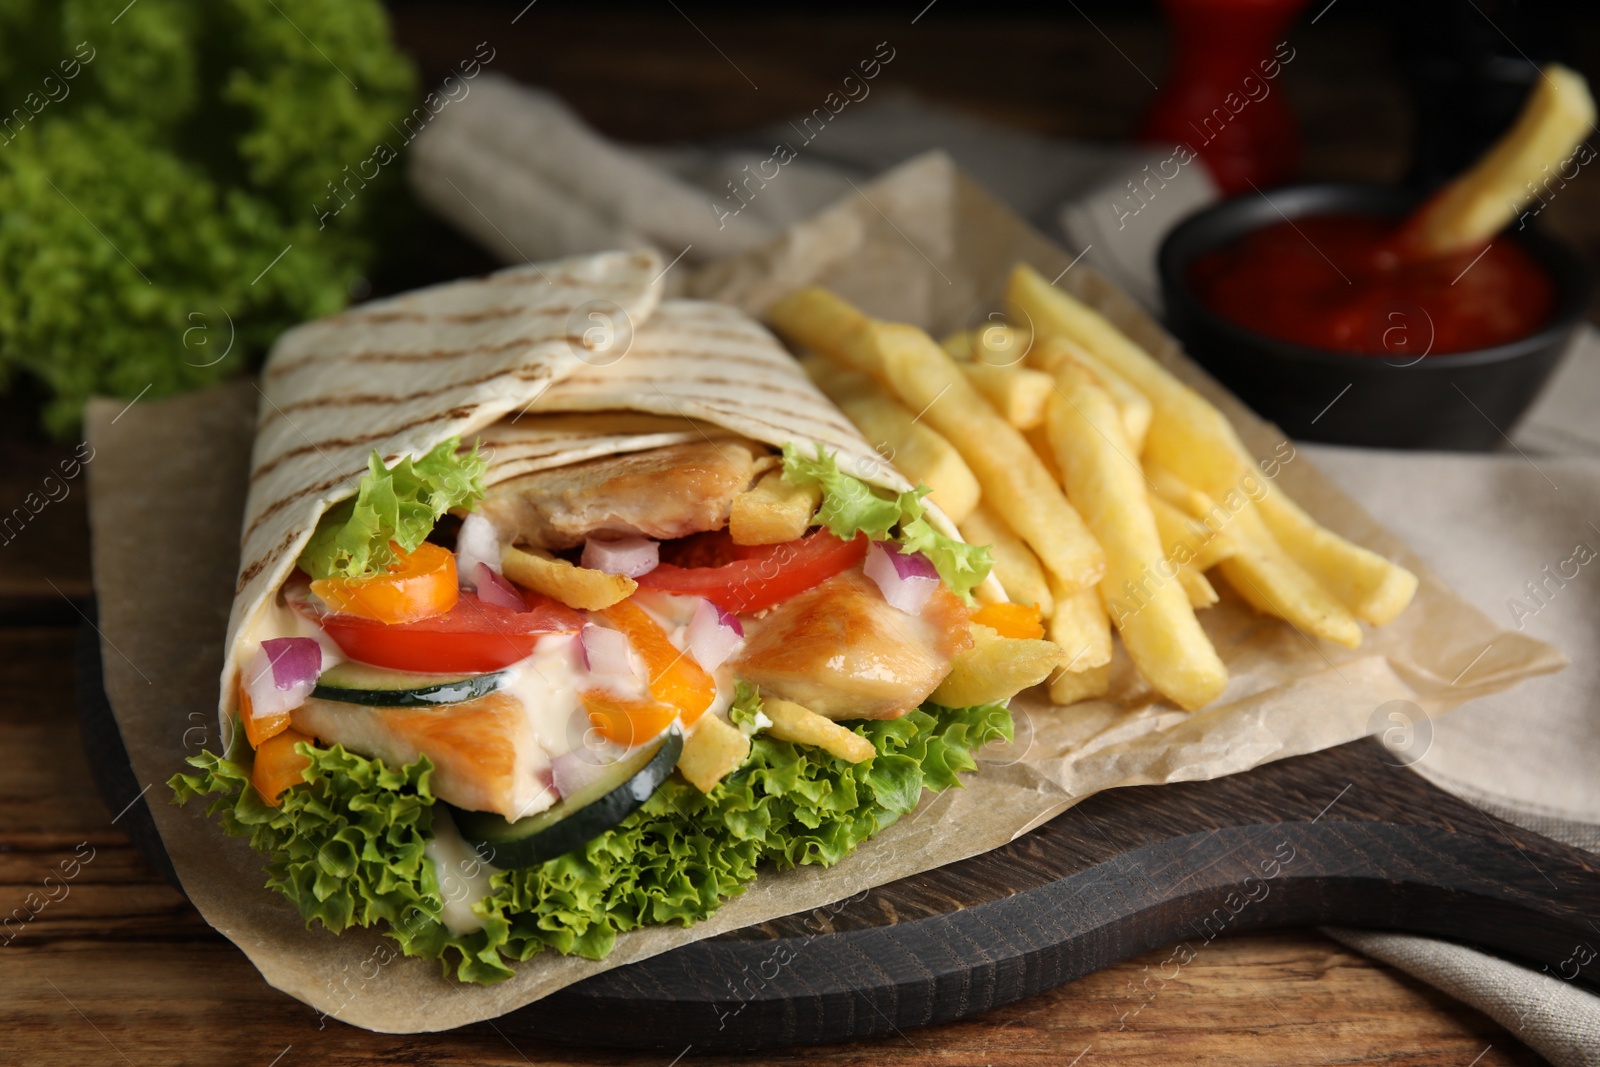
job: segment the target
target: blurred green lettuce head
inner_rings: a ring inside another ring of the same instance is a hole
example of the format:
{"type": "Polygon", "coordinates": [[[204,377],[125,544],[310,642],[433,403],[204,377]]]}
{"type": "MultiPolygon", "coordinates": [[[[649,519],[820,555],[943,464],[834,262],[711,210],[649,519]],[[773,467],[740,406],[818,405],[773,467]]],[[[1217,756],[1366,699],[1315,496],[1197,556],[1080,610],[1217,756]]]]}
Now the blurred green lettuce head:
{"type": "Polygon", "coordinates": [[[217,381],[256,360],[279,332],[297,321],[337,311],[374,254],[373,232],[400,181],[396,164],[368,182],[346,182],[413,103],[415,73],[391,42],[386,13],[372,0],[0,0],[0,389],[24,374],[36,377],[52,395],[43,416],[52,432],[69,433],[78,425],[85,399],[96,393],[159,396],[217,381]],[[319,222],[317,206],[339,205],[332,186],[339,186],[347,206],[319,222]]]}

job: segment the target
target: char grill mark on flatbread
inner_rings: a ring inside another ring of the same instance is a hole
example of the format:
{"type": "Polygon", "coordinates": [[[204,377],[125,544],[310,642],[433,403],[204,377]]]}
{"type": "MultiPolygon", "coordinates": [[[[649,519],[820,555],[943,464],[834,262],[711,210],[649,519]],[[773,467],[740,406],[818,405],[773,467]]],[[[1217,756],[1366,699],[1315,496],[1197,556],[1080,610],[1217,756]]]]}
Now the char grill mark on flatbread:
{"type": "MultiPolygon", "coordinates": [[[[495,355],[553,339],[562,340],[570,344],[582,342],[564,333],[552,336],[546,331],[532,331],[528,335],[509,338],[496,343],[462,348],[444,348],[428,350],[374,350],[345,355],[330,354],[331,349],[320,349],[267,368],[264,375],[268,380],[280,380],[306,369],[336,362],[347,364],[392,363],[428,363],[459,359],[465,356],[495,355]]],[[[576,310],[573,306],[532,312],[517,321],[524,322],[530,318],[559,319],[564,322],[576,310]]],[[[386,319],[376,324],[385,326],[401,323],[399,319],[386,319]]],[[[403,323],[413,329],[416,323],[403,323]]],[[[444,324],[439,320],[434,320],[435,325],[444,324]]]]}
{"type": "Polygon", "coordinates": [[[512,376],[524,381],[536,381],[550,377],[546,368],[538,367],[530,371],[521,369],[497,370],[467,381],[450,383],[428,389],[401,394],[348,394],[324,397],[309,397],[280,406],[269,406],[263,410],[258,421],[258,428],[277,418],[288,418],[290,413],[314,409],[367,407],[407,403],[413,401],[432,398],[461,387],[481,384],[502,377],[512,376]]]}
{"type": "Polygon", "coordinates": [[[743,436],[778,447],[786,440],[820,443],[854,463],[855,470],[872,471],[883,487],[901,491],[911,488],[807,378],[790,355],[764,327],[729,306],[700,301],[665,301],[652,319],[636,332],[627,355],[607,366],[586,366],[552,385],[528,410],[533,413],[627,407],[719,425],[743,436]],[[784,398],[781,405],[768,402],[773,395],[784,398]]]}
{"type": "Polygon", "coordinates": [[[414,322],[445,322],[455,324],[464,324],[488,321],[495,319],[513,317],[526,314],[526,309],[520,304],[488,308],[480,311],[455,314],[431,314],[398,309],[363,313],[359,310],[351,316],[353,320],[374,323],[383,323],[399,321],[414,322]]]}
{"type": "MultiPolygon", "coordinates": [[[[645,271],[661,268],[655,253],[640,253],[625,257],[607,253],[607,263],[623,263],[633,276],[603,277],[590,267],[587,260],[574,261],[571,269],[543,270],[537,264],[511,268],[483,278],[463,280],[367,303],[307,325],[320,331],[327,344],[296,355],[272,359],[263,374],[267,381],[288,376],[297,371],[326,362],[423,362],[456,358],[483,349],[480,343],[463,350],[408,351],[404,345],[389,353],[376,343],[353,348],[339,342],[359,341],[375,327],[471,326],[541,317],[565,318],[594,300],[609,301],[627,310],[645,271]],[[530,301],[530,289],[537,287],[544,291],[530,301]],[[508,296],[508,286],[520,290],[508,296]]],[[[659,297],[659,278],[644,284],[659,297]]],[[[582,345],[582,337],[567,336],[569,343],[582,345]]],[[[526,337],[507,340],[511,346],[526,342],[526,337]]]]}
{"type": "MultiPolygon", "coordinates": [[[[280,453],[258,467],[251,474],[252,483],[268,475],[286,462],[314,452],[326,458],[329,451],[343,451],[351,449],[361,449],[364,458],[367,446],[415,428],[441,421],[466,418],[477,409],[472,405],[463,405],[443,412],[412,419],[380,430],[352,437],[329,438],[318,441],[307,440],[304,444],[280,453]]],[[[491,379],[503,377],[495,374],[491,379]]],[[[278,504],[286,502],[287,497],[278,504]]]]}

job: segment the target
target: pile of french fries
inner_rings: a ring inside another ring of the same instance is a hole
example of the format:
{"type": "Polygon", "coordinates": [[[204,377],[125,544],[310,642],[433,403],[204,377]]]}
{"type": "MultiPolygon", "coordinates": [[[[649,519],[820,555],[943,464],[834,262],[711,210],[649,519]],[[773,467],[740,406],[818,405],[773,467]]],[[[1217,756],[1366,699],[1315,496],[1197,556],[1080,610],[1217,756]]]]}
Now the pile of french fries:
{"type": "Polygon", "coordinates": [[[806,370],[896,468],[924,486],[970,542],[991,545],[997,578],[1009,600],[1038,605],[1061,660],[1048,681],[1052,702],[1067,705],[1108,693],[1115,627],[1134,666],[1154,690],[1183,709],[1199,709],[1223,694],[1228,672],[1195,614],[1220,600],[1210,576],[1218,575],[1254,609],[1282,618],[1308,637],[1355,648],[1362,640],[1361,622],[1381,626],[1407,607],[1418,585],[1413,573],[1315,523],[1274,481],[1275,459],[1256,463],[1222,413],[1160,365],[1099,313],[1020,264],[1010,277],[1005,299],[1009,322],[951,336],[942,345],[914,326],[874,320],[824,288],[801,289],[770,307],[767,318],[775,330],[804,355],[806,370]]]}

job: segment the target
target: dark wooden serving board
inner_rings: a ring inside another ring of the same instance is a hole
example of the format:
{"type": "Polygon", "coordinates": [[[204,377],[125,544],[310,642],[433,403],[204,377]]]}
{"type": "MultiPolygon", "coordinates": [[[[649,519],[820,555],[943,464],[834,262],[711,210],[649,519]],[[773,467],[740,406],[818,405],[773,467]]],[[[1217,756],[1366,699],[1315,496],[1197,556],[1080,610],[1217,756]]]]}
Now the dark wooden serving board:
{"type": "MultiPolygon", "coordinates": [[[[1332,924],[1408,931],[1467,942],[1555,970],[1587,957],[1577,981],[1600,986],[1600,955],[1575,949],[1600,943],[1600,859],[1507,824],[1433,787],[1370,738],[1218,780],[1104,792],[998,850],[874,889],[846,902],[720,936],[596,976],[496,1021],[500,1029],[560,1042],[573,1034],[602,1035],[589,1043],[662,1050],[773,1047],[878,1036],[968,1016],[1057,986],[1118,961],[1167,945],[1177,946],[1145,986],[1154,992],[1215,937],[1262,928],[1332,924]]],[[[79,653],[78,699],[87,753],[109,805],[138,791],[101,684],[98,641],[88,629],[79,653]]],[[[143,800],[120,821],[155,866],[178,884],[143,800]]],[[[1137,1012],[1140,992],[1132,991],[1126,1009],[1137,1012]]]]}

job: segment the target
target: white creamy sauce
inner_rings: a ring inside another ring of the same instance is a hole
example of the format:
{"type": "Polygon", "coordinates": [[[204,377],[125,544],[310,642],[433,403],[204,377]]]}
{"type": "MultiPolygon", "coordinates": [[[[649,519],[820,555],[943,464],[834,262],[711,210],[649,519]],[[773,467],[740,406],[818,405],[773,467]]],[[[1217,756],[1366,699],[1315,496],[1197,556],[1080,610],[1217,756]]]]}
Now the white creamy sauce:
{"type": "Polygon", "coordinates": [[[491,893],[490,878],[500,870],[484,861],[460,835],[446,809],[436,806],[433,813],[433,837],[425,844],[424,855],[433,866],[443,904],[441,920],[453,935],[461,935],[477,931],[483,927],[485,921],[472,910],[474,905],[491,893]]]}
{"type": "Polygon", "coordinates": [[[581,745],[588,719],[582,717],[578,689],[589,684],[579,662],[576,635],[554,634],[538,639],[533,655],[509,667],[503,691],[521,701],[532,732],[547,756],[553,759],[581,745]]]}
{"type": "MultiPolygon", "coordinates": [[[[322,669],[326,670],[346,659],[339,647],[314,620],[306,617],[284,603],[279,596],[274,596],[244,630],[242,636],[243,644],[253,652],[264,640],[289,637],[309,637],[316,640],[322,652],[322,669]]],[[[241,663],[247,663],[249,657],[245,656],[241,663]]]]}

